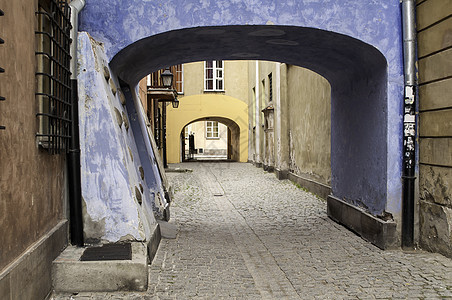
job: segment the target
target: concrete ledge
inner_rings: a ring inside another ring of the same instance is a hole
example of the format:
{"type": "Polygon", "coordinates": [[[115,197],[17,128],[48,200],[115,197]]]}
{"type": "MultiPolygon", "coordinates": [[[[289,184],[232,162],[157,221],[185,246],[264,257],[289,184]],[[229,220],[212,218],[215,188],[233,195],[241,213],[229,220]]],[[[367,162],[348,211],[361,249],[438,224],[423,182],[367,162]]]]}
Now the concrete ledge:
{"type": "Polygon", "coordinates": [[[163,214],[163,218],[165,221],[169,221],[170,219],[170,205],[168,205],[164,210],[163,214]]]}
{"type": "Polygon", "coordinates": [[[270,173],[274,172],[274,167],[272,166],[268,166],[270,165],[263,164],[263,167],[264,171],[270,172],[270,173]]]}
{"type": "Polygon", "coordinates": [[[26,251],[17,259],[0,273],[0,299],[45,299],[50,293],[52,289],[51,268],[52,262],[61,252],[67,246],[68,238],[68,220],[62,220],[53,228],[26,251]]]}
{"type": "Polygon", "coordinates": [[[121,291],[146,291],[148,286],[147,247],[144,243],[134,242],[132,245],[132,260],[89,261],[80,261],[80,258],[86,248],[70,246],[54,261],[52,267],[53,287],[56,292],[98,292],[121,291]]]}
{"type": "Polygon", "coordinates": [[[254,166],[258,168],[262,168],[262,163],[253,162],[254,166]]]}
{"type": "Polygon", "coordinates": [[[148,252],[149,262],[152,262],[158,249],[162,237],[161,234],[160,225],[156,223],[153,232],[153,233],[148,244],[148,252]]]}
{"type": "Polygon", "coordinates": [[[281,170],[276,168],[275,170],[275,174],[278,179],[281,180],[288,179],[288,174],[290,173],[286,170],[281,170]]]}
{"type": "Polygon", "coordinates": [[[301,187],[305,188],[310,192],[324,199],[328,199],[327,198],[331,193],[331,187],[327,185],[320,183],[310,179],[304,178],[291,172],[288,172],[287,177],[290,180],[294,182],[299,184],[301,187]]]}
{"type": "Polygon", "coordinates": [[[181,168],[177,167],[175,168],[166,168],[165,171],[167,173],[184,173],[193,172],[193,169],[185,168],[181,168]]]}
{"type": "Polygon", "coordinates": [[[384,250],[389,249],[394,249],[400,247],[396,227],[396,223],[393,221],[384,221],[367,213],[359,208],[349,204],[331,195],[329,195],[327,199],[327,213],[330,218],[351,230],[359,235],[364,239],[370,242],[376,246],[384,250]]]}

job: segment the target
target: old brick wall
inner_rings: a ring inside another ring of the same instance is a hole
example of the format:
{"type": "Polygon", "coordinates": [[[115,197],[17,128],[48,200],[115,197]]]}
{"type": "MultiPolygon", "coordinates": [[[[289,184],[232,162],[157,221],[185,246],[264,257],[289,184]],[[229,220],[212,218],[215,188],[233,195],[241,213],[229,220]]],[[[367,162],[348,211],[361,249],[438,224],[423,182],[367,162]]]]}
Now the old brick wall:
{"type": "Polygon", "coordinates": [[[422,247],[431,251],[439,252],[452,258],[452,103],[452,0],[417,0],[417,9],[418,50],[419,62],[419,122],[420,174],[420,243],[422,247]]]}

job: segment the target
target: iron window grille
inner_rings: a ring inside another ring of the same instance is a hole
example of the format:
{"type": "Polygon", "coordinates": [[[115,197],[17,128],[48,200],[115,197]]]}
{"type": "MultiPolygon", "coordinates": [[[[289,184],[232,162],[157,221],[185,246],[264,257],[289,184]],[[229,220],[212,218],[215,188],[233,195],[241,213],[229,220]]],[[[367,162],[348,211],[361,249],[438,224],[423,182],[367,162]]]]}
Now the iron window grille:
{"type": "Polygon", "coordinates": [[[70,46],[71,42],[70,33],[72,27],[70,21],[70,10],[67,0],[39,0],[37,15],[38,30],[35,32],[37,45],[36,54],[37,70],[36,74],[37,88],[35,93],[38,104],[38,108],[37,117],[39,125],[38,133],[36,134],[39,146],[48,150],[49,154],[56,154],[68,151],[71,135],[71,128],[72,122],[71,117],[72,101],[71,97],[70,66],[70,46]]]}

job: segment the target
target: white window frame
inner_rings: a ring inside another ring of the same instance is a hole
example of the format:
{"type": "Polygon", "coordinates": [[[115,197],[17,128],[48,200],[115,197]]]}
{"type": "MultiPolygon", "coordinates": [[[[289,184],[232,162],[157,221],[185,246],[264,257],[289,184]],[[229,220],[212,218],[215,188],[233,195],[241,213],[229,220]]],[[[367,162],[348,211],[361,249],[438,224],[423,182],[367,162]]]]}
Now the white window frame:
{"type": "Polygon", "coordinates": [[[192,125],[190,124],[186,126],[185,127],[184,132],[184,136],[187,141],[189,138],[190,133],[192,133],[192,125]]]}
{"type": "Polygon", "coordinates": [[[204,91],[209,92],[221,92],[225,91],[224,82],[224,61],[220,60],[214,60],[212,61],[213,77],[211,78],[207,78],[207,61],[204,61],[204,91]],[[212,89],[208,89],[207,81],[209,80],[213,80],[213,87],[212,89]],[[222,82],[222,87],[221,89],[217,87],[217,82],[222,82]],[[217,62],[221,62],[221,67],[217,67],[217,62]]]}
{"type": "Polygon", "coordinates": [[[218,139],[220,138],[219,131],[219,122],[215,121],[206,121],[205,125],[206,131],[205,129],[206,135],[206,139],[218,139]],[[216,135],[214,129],[214,125],[216,122],[216,129],[217,127],[216,135]],[[211,133],[212,135],[210,138],[208,135],[208,133],[211,133]]]}
{"type": "MultiPolygon", "coordinates": [[[[181,64],[181,70],[179,71],[176,70],[176,72],[180,72],[181,74],[181,82],[180,80],[181,86],[181,91],[178,91],[178,94],[184,94],[184,64],[181,64]]],[[[177,76],[175,76],[175,78],[176,80],[177,81],[177,76]]],[[[177,86],[177,82],[176,83],[176,87],[177,86]]]]}

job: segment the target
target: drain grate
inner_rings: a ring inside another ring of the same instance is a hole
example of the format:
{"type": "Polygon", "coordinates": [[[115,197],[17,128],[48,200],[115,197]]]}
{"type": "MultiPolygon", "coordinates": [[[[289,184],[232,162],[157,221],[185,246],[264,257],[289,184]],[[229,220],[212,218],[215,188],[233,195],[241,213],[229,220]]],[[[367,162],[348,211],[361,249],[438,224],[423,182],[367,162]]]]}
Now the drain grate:
{"type": "Polygon", "coordinates": [[[91,247],[86,249],[80,259],[82,261],[95,261],[118,260],[131,260],[132,256],[131,243],[125,243],[123,244],[105,244],[100,247],[91,247]]]}

